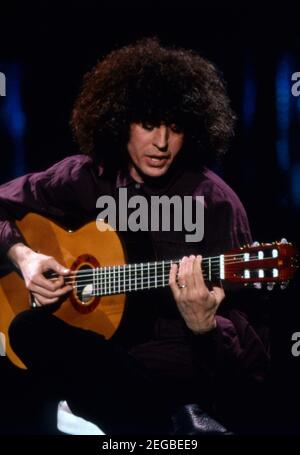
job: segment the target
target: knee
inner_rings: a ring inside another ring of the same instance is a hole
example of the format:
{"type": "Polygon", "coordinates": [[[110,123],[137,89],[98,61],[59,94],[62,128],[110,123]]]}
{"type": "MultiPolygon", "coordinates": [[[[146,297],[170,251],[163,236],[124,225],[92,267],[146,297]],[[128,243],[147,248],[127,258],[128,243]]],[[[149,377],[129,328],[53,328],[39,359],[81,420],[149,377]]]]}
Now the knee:
{"type": "Polygon", "coordinates": [[[15,316],[9,327],[8,331],[10,343],[14,351],[18,354],[20,350],[23,350],[28,345],[36,339],[35,334],[41,327],[42,320],[44,317],[43,312],[37,311],[33,309],[29,309],[22,312],[15,316]]]}
{"type": "Polygon", "coordinates": [[[27,310],[18,314],[12,321],[9,327],[8,331],[11,344],[15,344],[13,343],[19,338],[19,334],[24,332],[28,326],[29,323],[30,325],[31,314],[31,310],[27,310]]]}

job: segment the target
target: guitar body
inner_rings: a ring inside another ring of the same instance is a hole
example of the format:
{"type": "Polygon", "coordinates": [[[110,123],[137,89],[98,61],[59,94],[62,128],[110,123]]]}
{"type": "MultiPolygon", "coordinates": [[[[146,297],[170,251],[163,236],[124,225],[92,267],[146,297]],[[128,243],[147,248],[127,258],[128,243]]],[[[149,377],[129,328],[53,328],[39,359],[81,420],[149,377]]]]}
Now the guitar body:
{"type": "MultiPolygon", "coordinates": [[[[125,264],[125,256],[121,241],[118,235],[113,230],[98,231],[95,221],[89,223],[74,232],[69,232],[59,226],[55,223],[41,216],[34,214],[29,214],[17,223],[28,245],[34,250],[53,257],[61,264],[74,271],[84,267],[93,267],[119,265],[125,264]]],[[[81,306],[72,292],[69,297],[53,312],[56,316],[73,325],[78,327],[92,330],[103,335],[107,338],[111,337],[117,329],[122,318],[125,302],[125,294],[118,294],[91,298],[87,301],[85,306],[81,306]]],[[[31,295],[25,287],[23,279],[14,270],[0,278],[0,331],[4,333],[6,338],[6,350],[9,357],[17,366],[24,367],[21,361],[11,349],[8,337],[8,328],[12,320],[17,314],[31,306],[31,295]]]]}

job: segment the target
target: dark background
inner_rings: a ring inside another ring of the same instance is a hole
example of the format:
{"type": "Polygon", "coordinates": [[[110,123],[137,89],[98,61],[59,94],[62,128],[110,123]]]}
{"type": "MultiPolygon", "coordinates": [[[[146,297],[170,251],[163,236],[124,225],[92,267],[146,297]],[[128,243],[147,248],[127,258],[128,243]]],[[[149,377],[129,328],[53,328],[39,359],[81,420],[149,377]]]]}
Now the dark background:
{"type": "MultiPolygon", "coordinates": [[[[247,210],[255,239],[261,241],[280,240],[283,236],[300,247],[300,98],[291,95],[292,73],[300,70],[300,8],[286,5],[281,9],[271,6],[264,10],[258,6],[243,8],[239,6],[222,7],[214,3],[209,7],[175,6],[166,1],[163,8],[151,3],[147,7],[118,7],[112,3],[110,9],[98,6],[98,2],[78,1],[55,8],[45,1],[35,6],[17,6],[1,11],[0,28],[0,70],[7,75],[7,97],[0,97],[0,144],[1,156],[0,183],[30,171],[40,170],[66,156],[77,152],[68,124],[73,102],[78,93],[83,75],[107,52],[145,36],[159,36],[163,44],[193,48],[217,64],[225,78],[233,107],[238,117],[236,136],[230,149],[218,171],[239,195],[247,210]]],[[[300,378],[300,358],[291,355],[292,333],[300,330],[299,287],[298,275],[286,291],[273,291],[270,301],[270,322],[272,337],[273,371],[273,400],[271,406],[278,407],[285,413],[280,422],[284,432],[300,433],[298,386],[300,378]]]]}

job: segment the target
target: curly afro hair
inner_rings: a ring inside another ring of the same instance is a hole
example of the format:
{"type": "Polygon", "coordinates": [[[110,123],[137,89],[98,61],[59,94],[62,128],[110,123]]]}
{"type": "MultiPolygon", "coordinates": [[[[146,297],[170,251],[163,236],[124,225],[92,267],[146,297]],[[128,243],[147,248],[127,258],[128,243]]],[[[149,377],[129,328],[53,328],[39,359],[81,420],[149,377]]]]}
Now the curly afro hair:
{"type": "Polygon", "coordinates": [[[131,45],[112,51],[89,72],[85,75],[82,89],[75,103],[71,119],[71,127],[82,152],[93,156],[95,160],[108,166],[119,167],[126,162],[126,146],[129,136],[129,125],[133,122],[145,123],[154,125],[165,124],[174,124],[185,133],[185,144],[187,144],[194,161],[198,158],[203,165],[225,153],[233,133],[235,117],[232,111],[222,78],[214,65],[191,50],[167,48],[162,47],[157,38],[148,38],[131,45]]]}

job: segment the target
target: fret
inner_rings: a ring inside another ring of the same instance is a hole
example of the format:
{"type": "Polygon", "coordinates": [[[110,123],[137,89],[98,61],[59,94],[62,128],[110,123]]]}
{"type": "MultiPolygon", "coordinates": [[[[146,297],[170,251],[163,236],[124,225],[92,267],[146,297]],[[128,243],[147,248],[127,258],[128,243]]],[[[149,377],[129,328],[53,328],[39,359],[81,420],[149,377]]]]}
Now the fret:
{"type": "Polygon", "coordinates": [[[141,288],[143,291],[143,263],[141,263],[141,288]]]}
{"type": "Polygon", "coordinates": [[[110,295],[111,293],[111,267],[108,267],[108,291],[110,295]]]}
{"type": "Polygon", "coordinates": [[[96,277],[95,275],[96,280],[96,284],[95,295],[100,295],[99,282],[99,268],[98,266],[95,270],[95,273],[96,277]]]}
{"type": "Polygon", "coordinates": [[[137,290],[137,265],[135,262],[135,290],[137,290]]]}
{"type": "Polygon", "coordinates": [[[106,293],[108,296],[109,292],[109,268],[107,267],[105,267],[106,285],[106,293]]]}
{"type": "MultiPolygon", "coordinates": [[[[164,285],[168,285],[169,281],[170,269],[170,265],[171,264],[167,263],[166,270],[167,277],[166,278],[166,284],[164,285]]],[[[170,262],[169,260],[168,262],[170,262]]]]}
{"type": "Polygon", "coordinates": [[[164,287],[165,283],[165,272],[164,268],[165,266],[164,261],[162,261],[162,284],[164,287]]]}
{"type": "Polygon", "coordinates": [[[101,268],[98,267],[97,269],[97,273],[98,289],[98,294],[101,295],[102,293],[102,289],[101,274],[101,268]]]}
{"type": "Polygon", "coordinates": [[[120,294],[120,266],[118,266],[118,291],[120,294]]]}
{"type": "Polygon", "coordinates": [[[150,288],[150,264],[148,261],[148,288],[150,288]]]}
{"type": "Polygon", "coordinates": [[[92,269],[93,271],[92,275],[93,275],[92,281],[93,285],[92,283],[93,294],[95,295],[96,283],[96,269],[92,269]]]}
{"type": "Polygon", "coordinates": [[[94,268],[95,269],[91,269],[93,270],[92,275],[93,279],[92,277],[93,286],[92,284],[93,294],[96,295],[95,293],[96,283],[96,279],[95,272],[96,274],[96,269],[94,268]]]}
{"type": "Polygon", "coordinates": [[[118,266],[115,266],[115,275],[114,279],[115,293],[118,293],[119,292],[118,279],[118,266]]]}
{"type": "Polygon", "coordinates": [[[97,267],[97,281],[98,295],[101,295],[101,283],[100,276],[101,268],[99,267],[97,267]]]}
{"type": "Polygon", "coordinates": [[[101,290],[100,285],[101,287],[100,278],[100,269],[101,271],[100,267],[97,267],[96,270],[96,295],[100,295],[101,294],[101,290]]]}
{"type": "Polygon", "coordinates": [[[225,279],[225,275],[224,262],[224,255],[220,255],[220,268],[219,275],[221,280],[224,279],[225,279]]]}
{"type": "Polygon", "coordinates": [[[154,271],[155,277],[154,276],[155,280],[155,288],[157,288],[157,262],[155,261],[154,271]]]}
{"type": "Polygon", "coordinates": [[[78,294],[78,285],[77,276],[77,272],[75,272],[75,279],[74,283],[75,287],[75,292],[77,296],[78,294]]]}
{"type": "Polygon", "coordinates": [[[112,269],[113,275],[113,294],[117,293],[116,292],[115,287],[115,267],[114,265],[112,269]]]}
{"type": "Polygon", "coordinates": [[[128,268],[129,266],[129,291],[131,291],[131,264],[129,264],[128,268]]]}
{"type": "Polygon", "coordinates": [[[212,280],[211,271],[211,259],[209,256],[208,260],[209,270],[209,277],[208,278],[210,282],[212,280]]]}
{"type": "Polygon", "coordinates": [[[98,278],[98,289],[99,295],[102,295],[102,289],[101,274],[101,268],[98,268],[97,275],[98,275],[97,280],[98,278]]]}
{"type": "Polygon", "coordinates": [[[110,267],[108,267],[108,293],[111,294],[112,292],[111,285],[112,287],[112,268],[110,267]]]}
{"type": "Polygon", "coordinates": [[[126,276],[125,267],[127,266],[123,265],[123,292],[127,291],[126,290],[125,284],[126,282],[126,276]]]}
{"type": "Polygon", "coordinates": [[[106,296],[106,267],[103,268],[104,280],[104,293],[106,296]]]}

